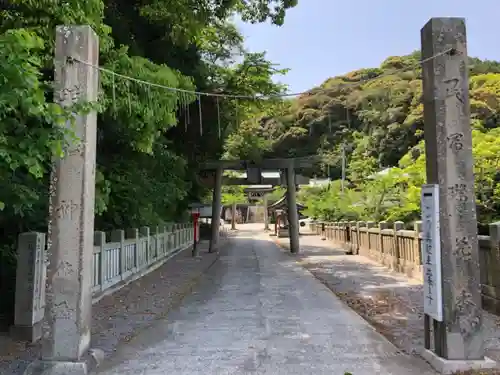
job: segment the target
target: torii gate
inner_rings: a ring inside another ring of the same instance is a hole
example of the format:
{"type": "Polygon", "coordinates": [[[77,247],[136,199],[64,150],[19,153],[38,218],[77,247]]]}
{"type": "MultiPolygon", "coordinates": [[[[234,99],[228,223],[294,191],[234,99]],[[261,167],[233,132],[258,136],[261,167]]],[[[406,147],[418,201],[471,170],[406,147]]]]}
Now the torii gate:
{"type": "Polygon", "coordinates": [[[224,160],[210,161],[203,164],[201,168],[204,174],[205,182],[209,182],[213,186],[212,221],[212,235],[210,241],[209,252],[216,252],[219,240],[219,229],[222,204],[221,196],[223,184],[230,185],[286,185],[287,188],[288,218],[289,223],[290,251],[295,254],[299,252],[299,230],[298,215],[296,201],[296,193],[297,177],[295,171],[297,169],[311,167],[315,161],[311,158],[306,159],[294,158],[287,158],[283,159],[265,159],[260,161],[240,160],[224,160]],[[223,178],[223,170],[246,170],[247,174],[247,178],[223,178]],[[279,178],[262,178],[262,170],[277,170],[284,171],[279,178]],[[210,181],[210,172],[212,172],[212,181],[210,181]]]}
{"type": "Polygon", "coordinates": [[[249,202],[261,199],[263,200],[264,216],[264,228],[266,231],[269,230],[268,199],[268,194],[274,191],[274,185],[254,185],[249,187],[244,190],[248,197],[249,202]]]}

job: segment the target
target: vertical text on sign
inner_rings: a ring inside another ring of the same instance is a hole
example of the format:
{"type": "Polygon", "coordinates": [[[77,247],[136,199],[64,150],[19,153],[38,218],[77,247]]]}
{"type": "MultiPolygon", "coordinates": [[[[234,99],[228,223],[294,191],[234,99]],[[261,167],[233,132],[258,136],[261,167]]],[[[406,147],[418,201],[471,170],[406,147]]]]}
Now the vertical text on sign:
{"type": "Polygon", "coordinates": [[[424,312],[437,321],[443,321],[442,281],[441,264],[440,232],[439,211],[439,187],[436,183],[431,185],[423,185],[421,195],[422,229],[423,236],[422,241],[422,259],[424,278],[424,312]]]}

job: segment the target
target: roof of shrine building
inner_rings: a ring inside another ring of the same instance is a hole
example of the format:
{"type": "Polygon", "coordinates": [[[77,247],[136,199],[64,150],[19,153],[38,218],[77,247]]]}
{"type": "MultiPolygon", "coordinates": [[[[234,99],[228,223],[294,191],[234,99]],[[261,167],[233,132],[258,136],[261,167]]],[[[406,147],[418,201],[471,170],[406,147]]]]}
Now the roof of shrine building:
{"type": "Polygon", "coordinates": [[[270,192],[274,190],[274,189],[273,185],[253,185],[245,187],[244,191],[247,192],[270,192]]]}
{"type": "MultiPolygon", "coordinates": [[[[285,209],[287,208],[287,204],[286,193],[283,197],[268,207],[268,209],[276,210],[281,209],[285,209]]],[[[308,207],[298,202],[296,203],[298,211],[299,210],[302,210],[308,207]]]]}

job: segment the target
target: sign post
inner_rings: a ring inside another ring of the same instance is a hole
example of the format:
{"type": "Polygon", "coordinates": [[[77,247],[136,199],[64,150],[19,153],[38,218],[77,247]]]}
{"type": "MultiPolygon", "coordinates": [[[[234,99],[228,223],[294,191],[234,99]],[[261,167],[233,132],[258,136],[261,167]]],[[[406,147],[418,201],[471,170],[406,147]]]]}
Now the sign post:
{"type": "Polygon", "coordinates": [[[422,186],[421,199],[421,205],[423,236],[421,246],[421,250],[424,278],[424,313],[439,322],[443,321],[442,277],[441,264],[440,230],[439,211],[439,185],[433,184],[422,186]]]}

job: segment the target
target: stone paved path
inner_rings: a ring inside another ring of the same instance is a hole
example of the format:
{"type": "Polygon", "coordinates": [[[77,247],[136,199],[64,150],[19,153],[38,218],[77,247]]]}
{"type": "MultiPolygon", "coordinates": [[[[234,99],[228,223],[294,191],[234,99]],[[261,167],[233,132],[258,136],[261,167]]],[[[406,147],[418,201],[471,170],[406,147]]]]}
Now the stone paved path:
{"type": "Polygon", "coordinates": [[[240,231],[199,285],[195,293],[183,300],[181,307],[155,323],[118,349],[113,359],[100,368],[100,375],[213,374],[287,374],[343,375],[348,371],[354,375],[391,374],[397,375],[414,374],[426,375],[435,373],[421,360],[403,355],[364,320],[338,299],[335,295],[271,241],[268,235],[262,233],[261,226],[239,225],[240,231]]]}
{"type": "MultiPolygon", "coordinates": [[[[93,306],[92,335],[92,346],[105,350],[106,356],[112,356],[117,347],[127,342],[139,332],[156,320],[167,314],[169,310],[177,306],[185,295],[190,293],[191,289],[198,283],[203,274],[217,259],[217,255],[208,253],[208,240],[200,245],[201,258],[192,258],[190,250],[183,251],[168,260],[165,264],[143,277],[134,281],[120,290],[110,295],[106,296],[93,306]]],[[[0,375],[22,375],[27,366],[38,357],[41,349],[39,343],[32,345],[11,340],[8,335],[2,334],[0,338],[0,375]]]]}
{"type": "MultiPolygon", "coordinates": [[[[302,236],[300,240],[301,244],[301,254],[293,259],[311,273],[345,302],[367,320],[380,332],[405,353],[415,356],[419,356],[424,347],[423,314],[423,287],[421,281],[408,278],[404,275],[393,271],[363,256],[357,255],[347,255],[345,251],[338,249],[330,240],[322,241],[320,236],[302,236]]],[[[485,335],[486,355],[500,364],[500,318],[490,313],[483,311],[483,331],[485,335]]],[[[284,238],[276,240],[283,248],[288,248],[288,239],[284,238]]],[[[490,373],[500,374],[498,369],[490,373]]]]}

